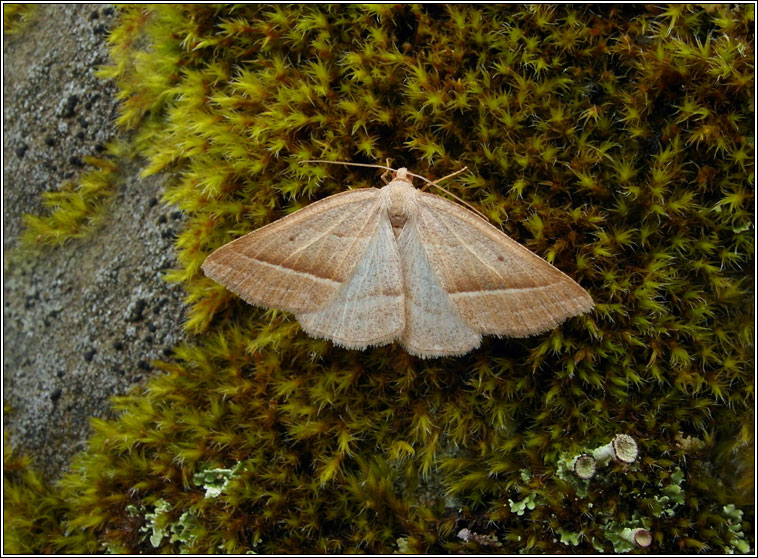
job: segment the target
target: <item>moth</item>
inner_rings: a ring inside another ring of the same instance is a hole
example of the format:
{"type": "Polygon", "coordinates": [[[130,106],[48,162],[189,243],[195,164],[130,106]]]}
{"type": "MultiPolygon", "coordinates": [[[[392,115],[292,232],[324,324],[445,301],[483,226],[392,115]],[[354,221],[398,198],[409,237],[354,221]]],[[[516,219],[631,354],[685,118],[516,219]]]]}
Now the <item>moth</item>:
{"type": "Polygon", "coordinates": [[[393,171],[392,180],[381,188],[356,189],[332,195],[222,246],[206,258],[202,267],[205,274],[251,304],[292,312],[308,336],[327,339],[344,348],[361,349],[397,342],[409,353],[424,358],[462,355],[479,346],[483,335],[522,337],[548,331],[570,317],[589,311],[594,305],[588,293],[572,279],[463,206],[415,187],[408,170],[371,165],[393,171]]]}

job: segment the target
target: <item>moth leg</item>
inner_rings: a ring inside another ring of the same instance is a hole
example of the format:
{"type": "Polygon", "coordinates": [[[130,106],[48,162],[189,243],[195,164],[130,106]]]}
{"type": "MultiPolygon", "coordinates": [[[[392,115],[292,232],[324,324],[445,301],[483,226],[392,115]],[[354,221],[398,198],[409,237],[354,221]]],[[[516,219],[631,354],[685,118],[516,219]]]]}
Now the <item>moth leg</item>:
{"type": "MultiPolygon", "coordinates": [[[[391,171],[388,168],[380,177],[380,179],[386,184],[390,183],[390,179],[387,178],[391,171]]],[[[391,167],[391,159],[387,157],[386,161],[386,165],[387,167],[391,167]]]]}
{"type": "Polygon", "coordinates": [[[467,167],[463,167],[463,168],[434,181],[430,181],[421,188],[421,191],[425,191],[430,185],[432,185],[445,191],[449,194],[445,189],[439,186],[439,182],[441,182],[459,174],[467,170],[467,167]]]}

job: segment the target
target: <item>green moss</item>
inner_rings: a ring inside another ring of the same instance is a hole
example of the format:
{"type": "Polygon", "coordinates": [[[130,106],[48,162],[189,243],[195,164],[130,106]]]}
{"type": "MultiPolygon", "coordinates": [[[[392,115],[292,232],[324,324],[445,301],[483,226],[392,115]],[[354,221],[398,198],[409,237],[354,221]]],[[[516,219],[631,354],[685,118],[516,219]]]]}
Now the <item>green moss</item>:
{"type": "MultiPolygon", "coordinates": [[[[58,547],[57,541],[65,537],[65,517],[69,509],[61,493],[43,479],[32,467],[30,458],[20,455],[4,443],[3,470],[3,501],[6,514],[3,524],[3,552],[9,554],[56,554],[58,547]]],[[[69,548],[76,548],[76,536],[68,541],[69,548]]]]}
{"type": "Polygon", "coordinates": [[[149,163],[144,172],[173,171],[166,197],[189,217],[177,241],[180,265],[168,278],[184,284],[191,307],[187,328],[196,334],[146,387],[116,401],[120,419],[94,422],[96,434],[59,487],[71,540],[58,548],[155,552],[149,538],[160,531],[160,551],[211,552],[566,552],[611,551],[616,534],[649,522],[655,554],[753,547],[750,483],[736,484],[753,449],[753,281],[744,271],[753,267],[753,6],[744,5],[648,7],[494,6],[188,6],[124,6],[111,36],[113,64],[102,75],[115,79],[123,102],[119,120],[149,163]],[[525,339],[487,339],[482,348],[462,358],[419,361],[393,345],[364,352],[342,350],[304,335],[290,314],[251,308],[200,273],[200,265],[213,248],[325,196],[351,187],[377,185],[377,174],[361,169],[297,164],[313,158],[365,162],[388,159],[434,179],[466,165],[472,171],[446,187],[473,202],[513,237],[579,281],[597,301],[596,310],[544,335],[525,339]],[[610,465],[579,487],[559,475],[560,458],[606,442],[619,431],[634,437],[641,456],[632,466],[610,465]],[[456,535],[463,527],[473,534],[466,542],[456,535]],[[206,487],[209,470],[222,476],[206,487]]]}
{"type": "MultiPolygon", "coordinates": [[[[58,191],[43,193],[44,205],[50,210],[48,214],[39,216],[30,214],[24,215],[25,229],[20,240],[26,248],[62,245],[70,239],[85,237],[102,224],[105,218],[105,209],[115,193],[118,177],[117,166],[113,161],[94,157],[85,157],[85,161],[94,168],[86,171],[77,182],[65,182],[58,191]]],[[[110,155],[117,155],[121,151],[117,144],[112,144],[109,148],[110,155]]]]}
{"type": "Polygon", "coordinates": [[[34,4],[3,4],[3,34],[8,35],[19,34],[25,29],[34,18],[36,8],[34,4]]]}

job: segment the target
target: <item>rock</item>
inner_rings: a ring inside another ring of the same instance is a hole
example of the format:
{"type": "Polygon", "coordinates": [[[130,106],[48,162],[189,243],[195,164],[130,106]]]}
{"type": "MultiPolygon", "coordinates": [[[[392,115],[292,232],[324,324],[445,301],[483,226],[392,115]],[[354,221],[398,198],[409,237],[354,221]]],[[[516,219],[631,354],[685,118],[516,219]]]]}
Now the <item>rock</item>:
{"type": "MultiPolygon", "coordinates": [[[[4,417],[10,445],[34,458],[34,463],[49,479],[57,479],[66,471],[72,455],[84,446],[90,434],[90,417],[112,417],[109,400],[112,395],[126,394],[136,380],[144,381],[156,372],[150,362],[166,357],[184,337],[182,326],[184,311],[181,287],[162,282],[160,268],[166,260],[176,266],[171,237],[163,237],[158,221],[167,209],[149,200],[161,198],[161,178],[139,179],[140,162],[119,161],[119,186],[106,211],[104,224],[87,238],[71,240],[61,247],[39,253],[18,247],[23,214],[45,215],[41,193],[56,190],[67,175],[74,181],[90,167],[79,168],[85,156],[97,156],[117,133],[112,124],[117,114],[114,86],[94,76],[92,59],[108,60],[105,33],[92,31],[98,24],[110,29],[116,16],[114,10],[96,5],[39,4],[35,22],[19,34],[7,37],[4,46],[4,152],[11,153],[22,144],[29,146],[22,157],[4,157],[4,348],[4,401],[13,410],[4,417]],[[83,124],[72,117],[86,119],[86,134],[74,134],[83,124]],[[148,303],[152,333],[143,320],[148,303]],[[126,319],[139,308],[140,320],[132,323],[126,319]],[[141,342],[150,332],[160,343],[141,342]],[[90,19],[93,10],[99,10],[98,18],[90,19]]],[[[184,225],[178,220],[171,223],[177,229],[184,225]]]]}

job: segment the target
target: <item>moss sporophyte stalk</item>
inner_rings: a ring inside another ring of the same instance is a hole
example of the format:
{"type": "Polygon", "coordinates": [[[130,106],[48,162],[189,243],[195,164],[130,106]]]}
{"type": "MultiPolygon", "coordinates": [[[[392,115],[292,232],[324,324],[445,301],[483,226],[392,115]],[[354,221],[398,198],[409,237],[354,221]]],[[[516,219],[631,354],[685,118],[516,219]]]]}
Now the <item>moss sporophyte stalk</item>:
{"type": "MultiPolygon", "coordinates": [[[[192,342],[179,346],[147,385],[113,401],[118,419],[93,421],[95,433],[64,479],[53,487],[40,480],[26,460],[5,452],[6,552],[409,552],[413,553],[618,552],[652,553],[749,552],[753,549],[753,278],[754,241],[753,5],[700,6],[306,5],[198,5],[120,6],[119,23],[110,31],[112,61],[99,72],[119,87],[119,123],[146,164],[144,174],[165,172],[171,177],[164,198],[188,216],[176,242],[180,265],[166,276],[186,288],[192,342]],[[480,348],[461,358],[420,361],[392,345],[363,352],[345,350],[305,336],[289,313],[252,309],[199,271],[206,256],[224,243],[347,187],[376,186],[377,174],[366,168],[298,164],[309,159],[394,164],[435,179],[467,165],[470,171],[446,185],[453,194],[476,205],[503,231],[577,280],[597,303],[595,310],[542,335],[521,339],[486,338],[480,348]],[[625,443],[600,451],[619,433],[633,439],[637,456],[624,460],[625,443]]],[[[92,185],[66,190],[58,209],[31,227],[45,245],[88,228],[110,191],[92,185]]]]}

